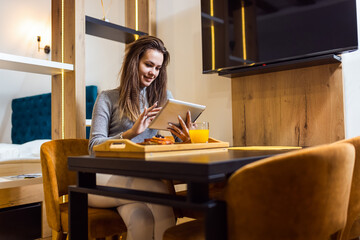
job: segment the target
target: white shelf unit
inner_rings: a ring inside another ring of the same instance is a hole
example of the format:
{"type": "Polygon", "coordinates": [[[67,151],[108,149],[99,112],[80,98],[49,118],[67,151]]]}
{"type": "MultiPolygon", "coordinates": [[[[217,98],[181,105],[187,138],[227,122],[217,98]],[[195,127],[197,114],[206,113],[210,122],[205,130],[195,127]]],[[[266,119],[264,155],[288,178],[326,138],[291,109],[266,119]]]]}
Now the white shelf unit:
{"type": "Polygon", "coordinates": [[[75,70],[73,64],[61,63],[52,61],[21,56],[3,53],[0,53],[0,69],[12,70],[17,71],[33,73],[50,75],[54,75],[61,74],[62,71],[67,72],[75,70]]]}

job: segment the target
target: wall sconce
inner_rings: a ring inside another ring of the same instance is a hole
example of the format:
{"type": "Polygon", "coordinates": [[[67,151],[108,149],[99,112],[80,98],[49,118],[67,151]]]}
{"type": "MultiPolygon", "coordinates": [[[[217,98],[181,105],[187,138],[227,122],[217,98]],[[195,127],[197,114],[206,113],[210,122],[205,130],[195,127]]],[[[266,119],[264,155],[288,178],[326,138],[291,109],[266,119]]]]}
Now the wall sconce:
{"type": "Polygon", "coordinates": [[[38,47],[38,51],[39,53],[42,48],[46,54],[49,54],[50,52],[50,47],[49,45],[45,45],[45,47],[43,48],[40,47],[41,37],[42,36],[37,36],[38,47]]]}

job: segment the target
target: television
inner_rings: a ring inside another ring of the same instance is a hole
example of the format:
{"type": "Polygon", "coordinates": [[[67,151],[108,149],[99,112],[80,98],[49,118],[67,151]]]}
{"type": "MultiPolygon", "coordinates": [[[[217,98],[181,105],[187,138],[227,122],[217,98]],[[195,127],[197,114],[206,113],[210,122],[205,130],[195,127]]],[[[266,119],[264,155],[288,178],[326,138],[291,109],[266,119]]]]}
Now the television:
{"type": "Polygon", "coordinates": [[[356,6],[356,0],[201,0],[202,51],[203,65],[203,73],[211,73],[216,72],[222,75],[245,72],[252,74],[253,70],[269,69],[277,67],[310,62],[311,64],[340,61],[342,53],[358,49],[356,6]]]}

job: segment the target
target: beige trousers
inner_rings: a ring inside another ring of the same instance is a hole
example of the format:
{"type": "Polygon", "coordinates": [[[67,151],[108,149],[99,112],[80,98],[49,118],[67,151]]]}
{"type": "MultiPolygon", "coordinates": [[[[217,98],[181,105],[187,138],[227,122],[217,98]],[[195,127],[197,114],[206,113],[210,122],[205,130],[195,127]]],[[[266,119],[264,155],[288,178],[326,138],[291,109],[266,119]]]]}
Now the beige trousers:
{"type": "MultiPolygon", "coordinates": [[[[127,240],[162,240],[164,232],[166,229],[175,225],[175,219],[172,207],[170,207],[148,203],[145,203],[128,200],[89,194],[88,201],[89,206],[93,207],[104,208],[117,207],[117,210],[126,224],[128,232],[127,233],[127,240]]],[[[117,187],[157,192],[162,193],[169,193],[166,184],[159,180],[155,180],[122,176],[103,174],[97,174],[96,177],[98,185],[110,186],[117,187]]]]}

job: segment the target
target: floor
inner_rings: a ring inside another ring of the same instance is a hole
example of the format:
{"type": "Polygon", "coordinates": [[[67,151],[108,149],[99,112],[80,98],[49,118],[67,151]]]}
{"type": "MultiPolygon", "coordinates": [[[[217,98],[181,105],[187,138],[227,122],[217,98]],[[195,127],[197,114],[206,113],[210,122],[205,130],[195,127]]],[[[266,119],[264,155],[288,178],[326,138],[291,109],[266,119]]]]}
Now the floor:
{"type": "MultiPolygon", "coordinates": [[[[177,220],[177,224],[179,224],[189,221],[193,220],[194,219],[183,217],[185,218],[180,218],[177,220]]],[[[51,237],[47,237],[49,238],[45,238],[37,239],[38,240],[52,240],[51,237]]]]}

